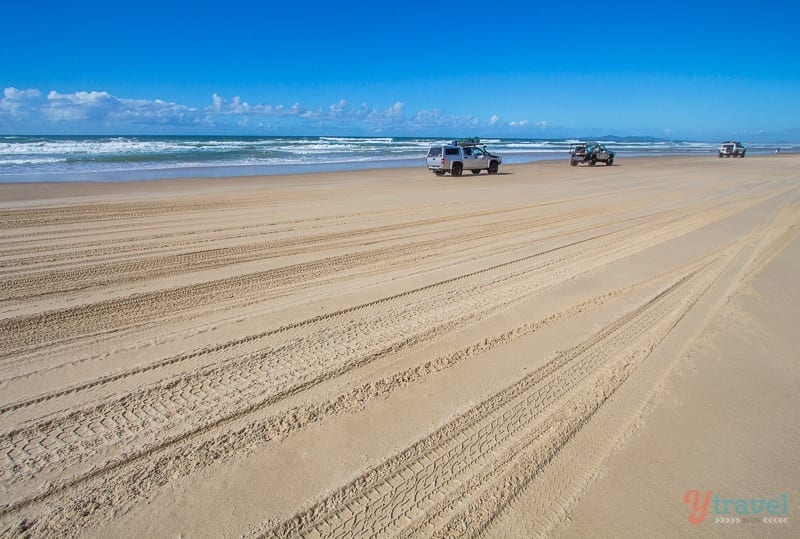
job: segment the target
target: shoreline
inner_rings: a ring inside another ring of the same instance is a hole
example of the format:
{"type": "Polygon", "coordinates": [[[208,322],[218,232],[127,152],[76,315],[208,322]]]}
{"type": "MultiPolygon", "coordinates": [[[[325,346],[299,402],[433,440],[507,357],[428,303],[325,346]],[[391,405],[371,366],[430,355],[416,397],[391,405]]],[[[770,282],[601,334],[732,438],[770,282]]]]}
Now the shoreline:
{"type": "MultiPolygon", "coordinates": [[[[274,176],[281,176],[391,169],[412,169],[420,166],[424,168],[425,156],[388,159],[377,158],[310,163],[211,165],[196,165],[134,169],[23,173],[15,174],[0,174],[0,185],[20,183],[46,184],[57,183],[118,183],[194,179],[217,179],[274,176]]],[[[504,166],[529,164],[545,161],[567,160],[569,155],[561,151],[539,151],[502,153],[504,166]]],[[[658,158],[663,157],[714,157],[714,152],[702,153],[671,151],[622,151],[617,151],[618,159],[658,158]]],[[[748,152],[749,157],[775,156],[774,152],[761,149],[753,149],[748,152]]],[[[786,151],[779,155],[800,155],[798,152],[786,151]]]]}
{"type": "MultiPolygon", "coordinates": [[[[158,177],[153,179],[49,181],[36,181],[0,182],[0,203],[31,197],[38,198],[36,190],[46,188],[47,192],[40,193],[45,198],[67,197],[97,194],[129,194],[153,190],[157,191],[189,187],[204,187],[227,190],[236,187],[261,187],[305,180],[350,180],[368,176],[395,176],[399,179],[407,178],[410,174],[415,178],[427,178],[438,181],[460,181],[495,178],[532,168],[541,168],[550,171],[563,165],[566,170],[570,169],[567,158],[560,157],[519,163],[503,164],[497,176],[490,176],[484,172],[476,176],[466,175],[456,178],[449,175],[436,177],[424,167],[424,163],[413,166],[364,168],[360,169],[248,175],[233,175],[209,177],[204,176],[170,177],[158,177]]],[[[714,158],[707,156],[681,155],[644,155],[624,157],[617,161],[613,167],[623,167],[626,161],[641,163],[654,162],[718,162],[722,164],[731,160],[714,158]]],[[[792,153],[760,154],[749,156],[745,160],[770,160],[799,158],[800,154],[792,153]]],[[[605,169],[605,165],[598,165],[595,170],[605,169]]],[[[591,168],[581,164],[577,169],[591,168]]]]}

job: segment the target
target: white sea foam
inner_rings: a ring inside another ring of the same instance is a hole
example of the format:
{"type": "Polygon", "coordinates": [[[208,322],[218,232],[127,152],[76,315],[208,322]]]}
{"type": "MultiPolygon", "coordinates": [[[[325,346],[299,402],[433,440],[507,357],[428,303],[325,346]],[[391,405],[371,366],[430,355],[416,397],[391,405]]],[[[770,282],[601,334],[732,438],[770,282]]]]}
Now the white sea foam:
{"type": "Polygon", "coordinates": [[[17,159],[9,158],[0,158],[0,166],[25,165],[39,165],[57,163],[62,163],[67,161],[66,159],[52,158],[21,158],[17,159]]]}
{"type": "Polygon", "coordinates": [[[360,143],[383,144],[388,144],[393,143],[394,139],[390,137],[369,138],[367,137],[324,137],[324,136],[319,139],[326,141],[343,142],[355,142],[360,143]]]}

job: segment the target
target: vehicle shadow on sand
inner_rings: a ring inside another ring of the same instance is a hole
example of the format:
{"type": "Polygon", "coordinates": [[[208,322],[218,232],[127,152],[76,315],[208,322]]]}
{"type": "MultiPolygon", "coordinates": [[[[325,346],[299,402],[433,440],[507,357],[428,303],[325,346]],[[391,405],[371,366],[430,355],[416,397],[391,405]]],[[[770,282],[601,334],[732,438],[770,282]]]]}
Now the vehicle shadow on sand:
{"type": "Polygon", "coordinates": [[[623,166],[617,163],[615,163],[611,165],[599,164],[595,166],[587,165],[589,164],[583,165],[579,165],[571,168],[590,169],[600,169],[614,167],[618,167],[623,166]]]}
{"type": "Polygon", "coordinates": [[[436,176],[436,179],[450,180],[469,179],[484,179],[491,178],[499,176],[503,176],[514,175],[514,172],[500,172],[493,174],[481,174],[477,175],[469,174],[463,174],[459,176],[446,175],[444,176],[436,176]]]}

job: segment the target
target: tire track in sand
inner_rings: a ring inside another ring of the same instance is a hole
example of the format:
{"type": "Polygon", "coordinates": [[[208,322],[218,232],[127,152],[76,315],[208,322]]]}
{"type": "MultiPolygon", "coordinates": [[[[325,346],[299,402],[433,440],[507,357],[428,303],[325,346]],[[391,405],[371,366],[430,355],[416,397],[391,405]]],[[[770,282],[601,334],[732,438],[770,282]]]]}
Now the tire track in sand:
{"type": "Polygon", "coordinates": [[[402,533],[429,535],[438,531],[447,537],[469,532],[449,521],[450,511],[462,499],[489,484],[517,454],[530,448],[538,449],[539,462],[531,462],[533,471],[540,467],[580,428],[685,314],[718,274],[722,265],[717,260],[685,276],[642,305],[603,329],[590,339],[563,353],[389,460],[359,477],[315,505],[279,526],[263,530],[258,536],[308,537],[387,536],[402,533]]]}
{"type": "MultiPolygon", "coordinates": [[[[376,306],[384,306],[401,299],[405,300],[400,313],[389,311],[389,316],[398,320],[407,318],[408,308],[413,296],[424,295],[430,310],[439,310],[436,304],[454,304],[467,298],[482,298],[483,304],[505,305],[519,295],[537,291],[566,278],[574,277],[586,270],[587,263],[597,267],[647,247],[654,241],[658,242],[677,234],[686,228],[696,226],[697,222],[675,220],[672,227],[659,226],[659,233],[651,234],[648,227],[637,240],[628,241],[622,250],[609,241],[596,245],[590,245],[594,241],[602,239],[608,240],[620,231],[598,235],[520,258],[351,307],[282,326],[188,353],[170,357],[142,366],[21,401],[0,405],[0,415],[57,397],[70,394],[113,382],[132,376],[197,358],[206,355],[232,351],[248,343],[255,353],[260,349],[277,347],[272,338],[279,334],[331,320],[376,306]],[[493,286],[506,286],[500,299],[495,299],[493,303],[487,301],[493,286]],[[546,270],[556,279],[547,283],[534,275],[546,270]],[[513,267],[538,260],[535,265],[508,272],[513,267]],[[484,279],[472,285],[463,282],[477,278],[484,279]],[[458,285],[457,296],[452,296],[451,285],[458,285]],[[569,273],[565,275],[559,266],[568,268],[569,273]]],[[[364,332],[370,331],[367,326],[387,313],[369,313],[361,315],[365,325],[364,332]]],[[[231,366],[237,364],[233,358],[226,360],[231,366]]],[[[344,333],[341,322],[336,331],[344,333]]],[[[462,309],[469,312],[477,307],[462,309]]],[[[245,356],[244,352],[238,351],[239,356],[245,356]]]]}
{"type": "MultiPolygon", "coordinates": [[[[271,403],[389,354],[395,354],[409,346],[430,341],[505,307],[544,285],[523,274],[512,285],[490,295],[478,284],[470,295],[463,286],[458,288],[459,293],[479,302],[466,305],[453,301],[453,311],[442,314],[440,298],[432,297],[428,314],[402,306],[397,312],[383,313],[382,317],[369,316],[366,326],[385,320],[379,327],[390,327],[394,332],[391,337],[357,325],[330,328],[326,338],[316,340],[318,347],[308,350],[306,338],[301,337],[294,346],[301,354],[285,353],[292,348],[263,351],[186,375],[180,375],[174,380],[119,397],[113,402],[102,402],[94,408],[85,409],[4,435],[0,446],[8,464],[4,469],[5,483],[12,478],[18,483],[24,478],[39,475],[44,471],[70,467],[93,455],[101,447],[110,447],[118,453],[120,440],[128,440],[127,444],[156,428],[179,430],[189,422],[193,430],[203,430],[203,425],[217,423],[217,409],[222,408],[236,416],[236,411],[254,400],[271,403]],[[358,335],[371,330],[379,347],[371,349],[347,350],[335,343],[348,343],[348,329],[358,335]],[[276,375],[280,363],[293,377],[282,379],[276,375]],[[329,371],[319,375],[312,365],[321,361],[329,371]],[[312,378],[297,378],[298,371],[302,372],[305,363],[312,378]],[[463,318],[454,317],[455,312],[473,313],[463,318]],[[284,360],[276,362],[276,353],[283,353],[284,360]],[[520,290],[520,283],[527,283],[527,292],[520,290]],[[276,387],[275,380],[286,384],[276,387]],[[381,349],[379,343],[390,343],[381,349]],[[273,395],[267,390],[273,386],[273,395]]],[[[569,270],[566,274],[558,272],[549,262],[538,269],[549,272],[552,284],[614,260],[697,226],[690,220],[678,220],[670,227],[660,227],[658,235],[646,228],[638,241],[629,241],[614,249],[603,243],[584,253],[581,261],[576,261],[574,256],[560,261],[569,270]]]]}
{"type": "MultiPolygon", "coordinates": [[[[17,271],[34,269],[38,271],[57,269],[66,262],[78,260],[85,266],[102,262],[114,261],[124,254],[127,260],[138,254],[145,255],[164,249],[175,251],[185,246],[196,248],[202,244],[282,233],[298,233],[297,228],[271,228],[280,223],[251,225],[244,227],[231,227],[157,235],[102,242],[89,242],[82,244],[37,247],[19,250],[21,254],[40,251],[49,251],[44,255],[10,258],[0,249],[0,268],[4,274],[12,273],[14,266],[19,267],[17,271]],[[182,241],[173,241],[177,236],[193,236],[182,241]],[[98,247],[105,243],[110,243],[110,247],[98,247]],[[218,235],[202,237],[212,232],[218,235]],[[258,230],[244,232],[254,228],[258,230]],[[219,232],[237,232],[223,234],[219,232]],[[162,240],[154,244],[154,240],[162,240]]],[[[478,218],[510,214],[531,209],[530,205],[491,211],[476,211],[435,218],[407,220],[392,224],[373,226],[344,231],[336,231],[307,235],[301,235],[269,242],[249,244],[245,247],[256,249],[285,249],[313,244],[325,245],[336,241],[400,231],[407,232],[415,228],[452,223],[478,218]]],[[[340,227],[349,223],[338,216],[325,224],[310,227],[340,227]]],[[[559,213],[565,220],[577,213],[591,215],[596,212],[579,211],[559,213]]],[[[453,229],[431,230],[426,233],[457,230],[453,229]]],[[[383,218],[392,212],[382,212],[383,218]]],[[[193,256],[205,252],[190,252],[193,256]]],[[[533,207],[545,206],[547,204],[538,204],[533,207]]],[[[299,225],[307,220],[299,220],[299,225]]],[[[410,238],[415,234],[407,233],[410,238]]],[[[365,212],[368,216],[374,212],[365,212]]]]}
{"type": "Polygon", "coordinates": [[[588,300],[538,321],[525,324],[452,353],[407,369],[385,378],[368,382],[350,391],[318,403],[288,409],[283,413],[247,423],[247,415],[264,407],[266,403],[257,403],[237,416],[210,426],[203,431],[188,434],[125,456],[123,461],[109,463],[72,480],[51,485],[49,489],[0,508],[0,517],[6,521],[19,511],[44,501],[51,507],[57,506],[59,510],[41,521],[40,533],[61,533],[79,519],[112,508],[119,499],[135,499],[157,484],[163,485],[170,480],[216,461],[222,455],[229,457],[238,452],[286,435],[295,430],[334,415],[361,410],[368,401],[386,396],[394,391],[420,381],[437,372],[555,324],[657,281],[678,271],[672,270],[666,274],[588,300]],[[213,434],[217,428],[229,424],[228,432],[213,434]]]}
{"type": "MultiPolygon", "coordinates": [[[[0,358],[58,342],[64,342],[162,321],[164,317],[186,316],[189,312],[201,310],[206,313],[232,304],[240,307],[280,296],[280,290],[298,284],[304,285],[312,280],[360,266],[374,264],[368,271],[376,271],[385,266],[398,266],[431,256],[431,251],[420,251],[419,245],[393,249],[370,251],[366,259],[360,254],[325,259],[222,279],[144,293],[24,316],[0,320],[0,338],[4,343],[0,358]]],[[[659,218],[663,224],[678,216],[693,216],[692,211],[668,210],[635,217],[624,218],[554,234],[537,240],[543,242],[574,234],[623,225],[627,223],[645,223],[649,219],[659,218]]],[[[741,208],[741,204],[718,205],[716,211],[707,208],[708,223],[727,216],[741,208]]],[[[443,240],[435,245],[443,248],[452,246],[450,241],[443,240]]],[[[497,239],[491,235],[481,234],[479,239],[497,239]]],[[[752,199],[750,203],[755,204],[759,199],[752,199]]]]}

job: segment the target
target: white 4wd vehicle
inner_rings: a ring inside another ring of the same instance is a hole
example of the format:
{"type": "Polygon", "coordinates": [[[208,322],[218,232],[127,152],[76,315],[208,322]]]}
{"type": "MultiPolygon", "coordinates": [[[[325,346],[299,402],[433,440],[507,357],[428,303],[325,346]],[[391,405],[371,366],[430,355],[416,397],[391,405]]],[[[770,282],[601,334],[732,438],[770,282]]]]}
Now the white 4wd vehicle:
{"type": "Polygon", "coordinates": [[[728,157],[737,157],[744,158],[746,150],[744,146],[740,142],[736,141],[727,141],[718,148],[718,154],[719,158],[728,157]]]}
{"type": "Polygon", "coordinates": [[[479,139],[472,138],[454,141],[450,144],[430,148],[426,160],[426,167],[440,177],[449,172],[454,176],[460,176],[463,171],[468,170],[477,175],[484,169],[490,174],[497,174],[502,158],[489,152],[479,139]]]}

